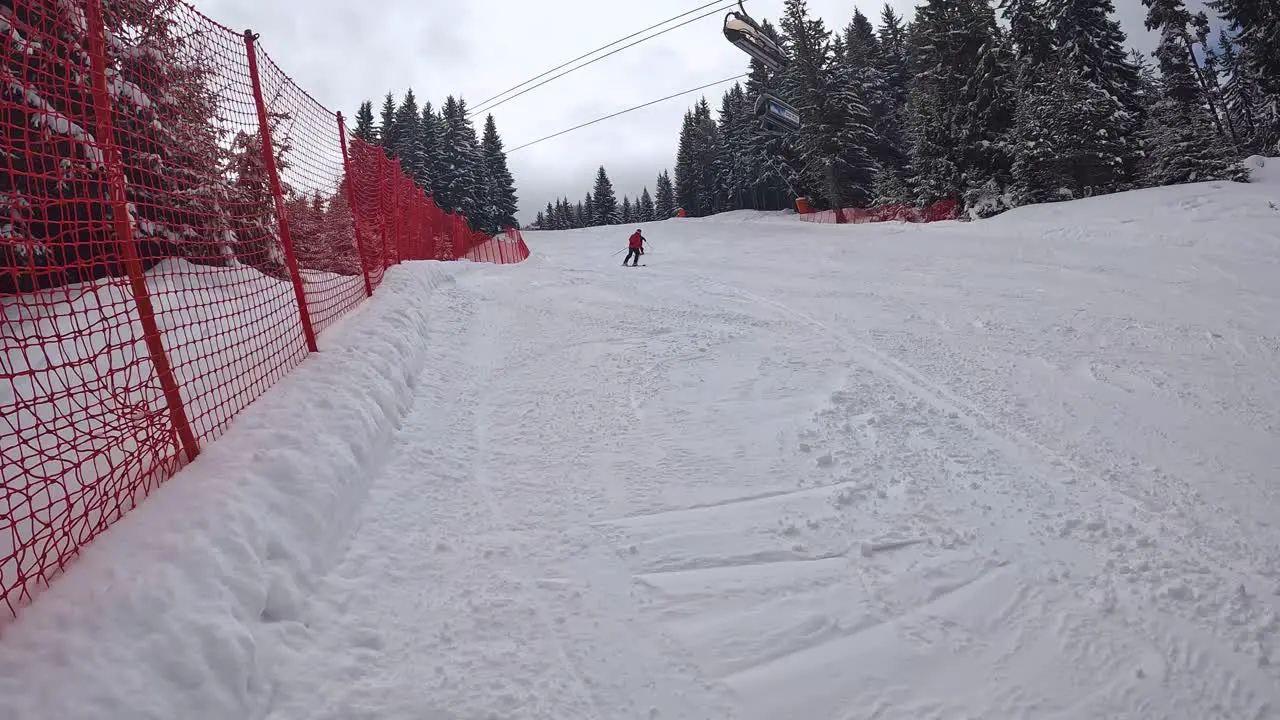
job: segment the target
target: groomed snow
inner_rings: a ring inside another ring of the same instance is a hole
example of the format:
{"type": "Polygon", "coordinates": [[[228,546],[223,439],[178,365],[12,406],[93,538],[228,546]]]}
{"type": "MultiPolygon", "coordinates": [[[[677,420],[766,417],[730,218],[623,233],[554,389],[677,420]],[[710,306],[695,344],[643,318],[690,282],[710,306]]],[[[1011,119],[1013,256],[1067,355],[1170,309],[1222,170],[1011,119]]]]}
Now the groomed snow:
{"type": "Polygon", "coordinates": [[[535,255],[519,266],[423,263],[394,267],[373,299],[323,336],[324,348],[239,417],[220,441],[99,540],[0,637],[0,718],[328,719],[777,718],[1265,718],[1280,713],[1280,179],[1280,161],[1256,158],[1258,184],[1205,183],[1018,210],[988,221],[923,225],[810,226],[786,214],[740,213],[650,224],[645,268],[619,267],[628,227],[526,235],[535,255]]]}

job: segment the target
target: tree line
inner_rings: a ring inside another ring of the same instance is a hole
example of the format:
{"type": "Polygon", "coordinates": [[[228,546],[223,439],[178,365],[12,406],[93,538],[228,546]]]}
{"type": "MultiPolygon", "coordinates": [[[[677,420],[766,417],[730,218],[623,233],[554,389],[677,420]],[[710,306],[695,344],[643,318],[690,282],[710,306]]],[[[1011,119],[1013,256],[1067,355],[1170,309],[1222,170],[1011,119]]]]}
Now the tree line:
{"type": "MultiPolygon", "coordinates": [[[[752,59],[748,79],[725,92],[715,116],[705,96],[686,112],[678,135],[672,205],[695,217],[736,209],[779,210],[803,196],[820,208],[900,203],[922,206],[944,199],[959,199],[971,216],[986,217],[1017,206],[1197,181],[1248,179],[1240,159],[1251,154],[1280,153],[1280,15],[1273,0],[1209,0],[1217,24],[1204,12],[1192,13],[1182,0],[1144,0],[1147,27],[1160,35],[1152,57],[1130,48],[1109,0],[925,0],[908,22],[886,3],[876,25],[857,9],[843,31],[833,32],[809,12],[806,0],[787,0],[779,27],[763,21],[763,30],[786,50],[790,63],[774,73],[752,59]],[[762,129],[753,107],[763,93],[775,95],[798,109],[804,127],[789,136],[762,129]]],[[[537,224],[582,226],[612,221],[583,203],[564,212],[558,204],[545,210],[537,224]]],[[[655,220],[670,216],[655,209],[655,220]]]]}
{"type": "Polygon", "coordinates": [[[442,209],[466,217],[472,228],[492,235],[518,224],[515,217],[518,205],[516,188],[493,116],[486,116],[482,137],[477,137],[464,99],[449,95],[438,112],[428,100],[420,109],[413,90],[409,89],[397,105],[393,93],[386,93],[376,121],[372,101],[363,101],[356,114],[355,136],[370,144],[382,147],[389,157],[399,160],[403,169],[442,209]]]}

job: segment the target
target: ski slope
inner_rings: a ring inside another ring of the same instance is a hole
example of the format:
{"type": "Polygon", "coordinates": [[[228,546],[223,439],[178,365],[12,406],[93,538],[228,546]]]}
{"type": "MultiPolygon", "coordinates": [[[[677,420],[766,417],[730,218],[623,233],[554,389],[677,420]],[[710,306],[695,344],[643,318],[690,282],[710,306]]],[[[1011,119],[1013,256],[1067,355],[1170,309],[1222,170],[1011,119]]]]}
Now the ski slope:
{"type": "Polygon", "coordinates": [[[323,335],[322,350],[241,415],[217,444],[107,533],[0,638],[0,718],[580,719],[1267,718],[1280,714],[1280,211],[1280,161],[1259,161],[1258,184],[1198,184],[1018,210],[988,221],[928,225],[808,225],[787,214],[741,213],[649,224],[646,267],[619,267],[629,227],[527,235],[535,254],[520,266],[420,263],[395,267],[374,299],[323,335]]]}

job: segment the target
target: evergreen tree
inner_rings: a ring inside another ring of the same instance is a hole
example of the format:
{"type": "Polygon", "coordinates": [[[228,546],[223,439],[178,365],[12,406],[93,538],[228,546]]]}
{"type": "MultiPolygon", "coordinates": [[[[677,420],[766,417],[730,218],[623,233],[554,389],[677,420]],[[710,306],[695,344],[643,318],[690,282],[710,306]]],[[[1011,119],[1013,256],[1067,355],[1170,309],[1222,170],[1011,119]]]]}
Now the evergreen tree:
{"type": "MultiPolygon", "coordinates": [[[[1160,32],[1161,40],[1156,52],[1165,86],[1165,97],[1186,104],[1207,103],[1213,123],[1221,134],[1226,134],[1217,110],[1217,103],[1212,90],[1212,84],[1207,80],[1196,56],[1195,44],[1207,42],[1208,22],[1202,12],[1193,18],[1182,0],[1141,0],[1148,9],[1146,28],[1160,32]],[[1193,25],[1198,39],[1193,38],[1193,25]]],[[[1207,45],[1204,50],[1211,53],[1207,45]]]]}
{"type": "MultiPolygon", "coordinates": [[[[570,227],[577,228],[582,228],[587,226],[587,212],[583,202],[579,201],[571,208],[570,219],[570,227]]],[[[566,200],[566,208],[567,206],[567,198],[566,200]]]]}
{"type": "Polygon", "coordinates": [[[367,143],[372,144],[377,144],[377,132],[374,125],[374,118],[371,101],[364,101],[360,105],[356,115],[356,124],[354,130],[354,136],[367,143]]]}
{"type": "Polygon", "coordinates": [[[380,113],[380,122],[378,130],[378,142],[389,152],[395,141],[395,118],[397,109],[393,93],[387,92],[380,113]]]}
{"type": "MultiPolygon", "coordinates": [[[[1280,9],[1274,0],[1209,0],[1208,5],[1219,13],[1231,26],[1236,44],[1228,71],[1241,79],[1237,92],[1252,94],[1253,131],[1248,142],[1254,152],[1280,153],[1280,9]]],[[[1241,98],[1239,93],[1236,97],[1237,107],[1241,98]]],[[[1228,95],[1233,94],[1228,83],[1228,95]]]]}
{"type": "Polygon", "coordinates": [[[1053,74],[1046,75],[1044,68],[1054,59],[1055,39],[1047,0],[1001,0],[1000,6],[1009,25],[1013,56],[1020,74],[1020,84],[1025,90],[1041,83],[1053,74]]]}
{"type": "Polygon", "coordinates": [[[416,177],[419,185],[429,194],[434,195],[442,169],[443,123],[430,102],[425,102],[418,121],[418,149],[422,157],[419,164],[419,173],[416,177]]]}
{"type": "Polygon", "coordinates": [[[1219,72],[1226,75],[1227,80],[1222,87],[1222,101],[1224,113],[1234,126],[1242,153],[1261,152],[1260,133],[1261,126],[1257,120],[1261,116],[1259,100],[1263,95],[1247,63],[1241,62],[1235,40],[1224,30],[1220,31],[1218,63],[1219,72]]]}
{"type": "Polygon", "coordinates": [[[901,59],[886,54],[868,18],[855,8],[855,16],[844,32],[846,49],[845,60],[851,81],[859,88],[866,103],[874,139],[869,148],[870,154],[880,168],[897,173],[906,163],[906,142],[902,130],[902,96],[890,73],[896,72],[901,59]]]}
{"type": "Polygon", "coordinates": [[[538,223],[541,229],[548,230],[555,230],[564,229],[559,225],[560,215],[560,202],[558,198],[554,206],[549,200],[544,211],[540,212],[540,218],[538,223]]]}
{"type": "Polygon", "coordinates": [[[931,203],[943,199],[960,197],[969,202],[983,195],[1000,195],[1010,161],[1005,136],[1013,122],[1009,49],[995,22],[995,13],[984,0],[929,0],[918,9],[911,40],[914,77],[911,85],[908,123],[912,146],[913,184],[917,203],[931,203]]]}
{"type": "Polygon", "coordinates": [[[474,129],[467,117],[464,102],[449,95],[442,110],[444,128],[441,152],[445,169],[437,180],[436,205],[447,211],[460,213],[472,221],[476,220],[480,210],[477,202],[482,189],[478,180],[482,164],[474,129]]]}
{"type": "Polygon", "coordinates": [[[1244,179],[1242,168],[1233,158],[1213,107],[1206,97],[1209,85],[1200,80],[1189,28],[1193,20],[1181,0],[1142,0],[1148,8],[1147,28],[1160,30],[1161,40],[1156,53],[1161,69],[1161,97],[1153,106],[1144,131],[1147,153],[1143,163],[1143,179],[1146,184],[1154,186],[1219,179],[1244,179]]]}
{"type": "MultiPolygon", "coordinates": [[[[547,220],[548,214],[540,210],[537,214],[535,219],[534,226],[536,229],[543,230],[547,229],[547,220]]],[[[547,207],[550,208],[550,202],[547,207]]]]}
{"type": "Polygon", "coordinates": [[[495,234],[503,228],[516,226],[515,214],[518,208],[518,200],[513,178],[509,170],[501,138],[498,134],[494,117],[490,114],[486,119],[481,145],[483,154],[483,165],[489,184],[490,206],[488,213],[491,221],[490,230],[495,234]]]}
{"type": "Polygon", "coordinates": [[[869,114],[860,96],[856,77],[843,59],[848,56],[841,40],[833,41],[822,20],[809,17],[806,0],[786,0],[782,26],[783,36],[793,55],[786,77],[796,108],[805,122],[798,134],[797,144],[803,164],[800,179],[831,207],[850,207],[864,205],[871,200],[877,166],[867,150],[875,138],[869,123],[869,114]]]}
{"type": "Polygon", "coordinates": [[[1096,125],[1085,130],[1090,133],[1103,134],[1119,139],[1123,145],[1119,164],[1107,163],[1117,171],[1101,185],[1111,191],[1122,190],[1132,179],[1141,155],[1141,146],[1136,135],[1143,122],[1137,69],[1130,63],[1124,46],[1126,37],[1114,15],[1115,9],[1113,0],[1048,0],[1049,16],[1053,21],[1055,40],[1054,55],[1085,82],[1095,84],[1101,92],[1111,99],[1111,112],[1097,114],[1094,121],[1096,125]]]}
{"type": "Polygon", "coordinates": [[[692,110],[685,112],[678,141],[675,171],[675,202],[689,214],[694,215],[697,202],[698,173],[695,161],[696,146],[695,133],[696,124],[692,110]]]}
{"type": "Polygon", "coordinates": [[[617,201],[612,184],[603,166],[600,166],[596,178],[592,196],[594,201],[593,210],[595,225],[617,225],[621,220],[617,201]]]}
{"type": "Polygon", "coordinates": [[[705,216],[721,211],[723,194],[719,190],[724,184],[718,176],[722,164],[719,158],[720,140],[718,127],[711,115],[709,103],[704,95],[697,103],[694,110],[693,142],[696,192],[695,191],[696,216],[705,216]]]}
{"type": "Polygon", "coordinates": [[[723,97],[718,123],[718,145],[715,152],[717,191],[722,206],[726,209],[735,209],[751,207],[751,191],[755,174],[752,163],[756,121],[747,101],[745,92],[740,84],[736,83],[723,97]]]}
{"type": "Polygon", "coordinates": [[[620,220],[622,224],[629,225],[635,223],[635,218],[632,204],[628,196],[624,195],[621,207],[620,216],[620,220]]]}
{"type": "Polygon", "coordinates": [[[594,199],[589,191],[584,198],[581,227],[592,227],[603,223],[599,222],[594,199]]]}
{"type": "Polygon", "coordinates": [[[653,200],[646,185],[643,190],[638,205],[638,221],[644,223],[655,221],[655,208],[653,200]]]}
{"type": "Polygon", "coordinates": [[[1145,54],[1135,49],[1130,52],[1130,61],[1137,71],[1139,79],[1138,89],[1138,99],[1145,115],[1160,98],[1161,88],[1159,75],[1155,68],[1145,54]]]}
{"type": "Polygon", "coordinates": [[[1123,170],[1123,151],[1127,145],[1124,138],[1094,131],[1114,110],[1112,99],[1096,84],[1085,80],[1080,71],[1071,65],[1058,65],[1057,74],[1038,86],[1037,92],[1024,98],[1018,108],[1014,137],[1018,148],[1012,168],[1017,204],[1081,198],[1111,192],[1115,176],[1123,170]]]}
{"type": "Polygon", "coordinates": [[[672,217],[677,209],[674,187],[667,170],[664,169],[657,177],[656,183],[655,220],[665,220],[672,217]]]}
{"type": "Polygon", "coordinates": [[[414,92],[410,88],[396,111],[394,119],[394,140],[388,147],[392,157],[399,159],[403,171],[423,189],[430,189],[427,150],[421,128],[419,110],[414,92]]]}
{"type": "Polygon", "coordinates": [[[578,229],[586,226],[582,216],[582,203],[580,202],[575,206],[571,205],[567,197],[560,200],[560,206],[558,219],[561,229],[578,229]]]}

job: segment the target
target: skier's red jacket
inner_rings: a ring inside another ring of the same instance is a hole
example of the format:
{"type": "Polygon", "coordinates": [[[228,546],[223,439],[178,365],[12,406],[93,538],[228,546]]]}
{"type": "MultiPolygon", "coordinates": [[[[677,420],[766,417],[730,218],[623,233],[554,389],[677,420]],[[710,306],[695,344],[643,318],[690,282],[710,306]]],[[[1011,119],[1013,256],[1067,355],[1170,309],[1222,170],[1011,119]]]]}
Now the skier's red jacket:
{"type": "Polygon", "coordinates": [[[629,237],[629,249],[641,249],[643,241],[642,235],[638,230],[629,237]]]}

